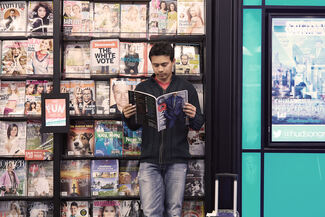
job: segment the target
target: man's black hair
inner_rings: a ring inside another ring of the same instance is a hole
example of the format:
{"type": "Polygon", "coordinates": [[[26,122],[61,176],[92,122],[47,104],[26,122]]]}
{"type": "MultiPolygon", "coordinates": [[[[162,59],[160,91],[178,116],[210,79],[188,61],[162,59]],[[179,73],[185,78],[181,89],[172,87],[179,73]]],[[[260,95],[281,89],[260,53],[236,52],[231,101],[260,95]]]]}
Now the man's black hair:
{"type": "Polygon", "coordinates": [[[74,201],[73,201],[70,206],[70,207],[74,206],[78,207],[78,204],[74,201]]]}
{"type": "Polygon", "coordinates": [[[155,43],[151,49],[149,53],[149,55],[150,61],[152,56],[169,56],[171,61],[175,60],[174,59],[174,50],[170,43],[164,42],[158,42],[160,43],[155,43]]]}

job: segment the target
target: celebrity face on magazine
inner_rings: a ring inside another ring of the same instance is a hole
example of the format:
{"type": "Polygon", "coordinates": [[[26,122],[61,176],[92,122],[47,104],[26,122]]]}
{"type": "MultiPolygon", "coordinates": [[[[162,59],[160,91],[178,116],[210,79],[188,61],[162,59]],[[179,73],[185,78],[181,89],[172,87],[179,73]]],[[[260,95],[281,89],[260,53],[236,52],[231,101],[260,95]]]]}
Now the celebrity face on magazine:
{"type": "Polygon", "coordinates": [[[172,76],[172,72],[173,66],[175,63],[175,59],[172,61],[171,61],[169,56],[159,55],[161,56],[152,56],[151,59],[152,67],[156,76],[157,79],[162,82],[169,82],[172,76]]]}

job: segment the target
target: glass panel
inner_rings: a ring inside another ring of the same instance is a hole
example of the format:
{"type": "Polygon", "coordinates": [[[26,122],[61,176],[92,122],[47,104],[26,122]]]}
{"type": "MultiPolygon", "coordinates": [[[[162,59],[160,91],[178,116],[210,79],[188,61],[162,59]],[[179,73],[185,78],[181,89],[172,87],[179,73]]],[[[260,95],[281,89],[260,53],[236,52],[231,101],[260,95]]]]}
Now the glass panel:
{"type": "Polygon", "coordinates": [[[243,14],[243,122],[242,139],[243,149],[259,149],[261,146],[261,76],[261,28],[262,24],[261,15],[261,9],[244,9],[243,14]]]}
{"type": "Polygon", "coordinates": [[[269,153],[265,155],[264,180],[264,217],[285,217],[292,216],[296,217],[317,216],[324,216],[325,210],[324,203],[325,187],[325,154],[313,154],[291,153],[269,153]]]}
{"type": "Polygon", "coordinates": [[[262,4],[262,0],[243,0],[243,5],[261,5],[262,4]]]}
{"type": "Polygon", "coordinates": [[[265,0],[265,5],[289,5],[306,6],[325,6],[325,1],[323,0],[265,0]]]}
{"type": "Polygon", "coordinates": [[[261,157],[260,153],[243,153],[242,162],[242,217],[260,217],[260,203],[261,171],[261,157]]]}

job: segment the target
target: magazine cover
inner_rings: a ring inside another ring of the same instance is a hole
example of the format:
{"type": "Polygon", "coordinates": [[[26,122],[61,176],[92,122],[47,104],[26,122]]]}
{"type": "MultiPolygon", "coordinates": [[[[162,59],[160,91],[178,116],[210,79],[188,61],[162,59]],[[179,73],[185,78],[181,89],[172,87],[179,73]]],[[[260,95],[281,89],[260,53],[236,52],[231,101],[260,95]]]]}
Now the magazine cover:
{"type": "Polygon", "coordinates": [[[182,212],[182,217],[205,217],[204,204],[204,202],[202,201],[183,201],[182,212]]]}
{"type": "Polygon", "coordinates": [[[65,161],[61,161],[61,168],[60,172],[61,176],[61,196],[81,196],[85,197],[90,196],[90,161],[88,160],[63,160],[65,161]]]}
{"type": "Polygon", "coordinates": [[[67,78],[90,78],[90,46],[89,42],[68,42],[65,44],[64,59],[64,76],[67,78]]]}
{"type": "Polygon", "coordinates": [[[26,34],[27,12],[27,5],[25,1],[4,1],[0,2],[0,35],[4,35],[9,36],[25,35],[26,34]]]}
{"type": "Polygon", "coordinates": [[[121,114],[121,113],[123,109],[129,102],[128,91],[130,90],[134,90],[137,84],[141,82],[141,80],[140,79],[120,78],[113,78],[111,79],[110,80],[110,114],[121,114]]]}
{"type": "Polygon", "coordinates": [[[120,28],[120,4],[114,3],[94,3],[94,28],[95,36],[102,37],[106,37],[119,36],[120,28]]]}
{"type": "Polygon", "coordinates": [[[89,207],[90,205],[88,201],[61,201],[61,217],[90,217],[89,211],[89,207]]]}
{"type": "Polygon", "coordinates": [[[172,128],[176,122],[180,121],[184,123],[188,121],[184,112],[183,113],[183,108],[184,104],[188,102],[188,94],[187,90],[183,90],[165,94],[158,97],[157,98],[152,95],[139,91],[129,91],[129,100],[130,104],[136,105],[135,122],[139,124],[144,124],[157,129],[159,131],[168,128],[172,128]]]}
{"type": "Polygon", "coordinates": [[[26,173],[26,164],[24,160],[0,160],[0,188],[1,196],[26,196],[26,184],[27,180],[26,173]],[[14,178],[12,181],[10,178],[12,175],[14,178]]]}
{"type": "Polygon", "coordinates": [[[27,205],[26,201],[0,201],[0,216],[3,217],[26,217],[27,205]]]}
{"type": "Polygon", "coordinates": [[[197,131],[192,129],[189,129],[188,135],[187,140],[188,138],[189,150],[189,151],[191,155],[200,156],[204,156],[205,152],[205,126],[203,125],[200,130],[197,131]]]}
{"type": "Polygon", "coordinates": [[[72,156],[86,156],[93,155],[94,145],[94,124],[90,121],[71,121],[70,128],[70,130],[68,134],[67,149],[67,155],[72,156]]]}
{"type": "Polygon", "coordinates": [[[47,81],[45,84],[45,93],[48,94],[52,93],[53,91],[53,81],[47,81]]]}
{"type": "Polygon", "coordinates": [[[159,34],[176,34],[177,28],[177,1],[173,0],[167,0],[163,1],[155,0],[151,0],[150,4],[149,13],[149,31],[150,35],[159,34]]]}
{"type": "Polygon", "coordinates": [[[45,39],[29,38],[28,41],[28,52],[27,50],[28,58],[27,68],[28,70],[28,74],[36,74],[40,75],[53,74],[53,39],[45,39]]]}
{"type": "Polygon", "coordinates": [[[147,9],[146,4],[121,4],[121,37],[132,38],[144,38],[146,37],[147,25],[146,27],[147,9]]]}
{"type": "Polygon", "coordinates": [[[28,21],[27,32],[31,35],[35,36],[44,35],[53,35],[53,2],[51,1],[32,1],[28,2],[28,21]]]}
{"type": "Polygon", "coordinates": [[[93,202],[93,211],[92,216],[95,217],[104,217],[104,213],[108,213],[115,217],[121,217],[120,212],[120,201],[116,200],[105,201],[103,200],[96,200],[94,201],[93,202]]]}
{"type": "Polygon", "coordinates": [[[134,131],[128,128],[125,122],[123,122],[123,135],[124,139],[122,151],[122,155],[125,156],[139,156],[141,155],[141,151],[142,133],[142,128],[139,129],[134,131]]]}
{"type": "Polygon", "coordinates": [[[29,161],[28,164],[28,168],[27,173],[28,179],[27,186],[28,192],[28,196],[38,196],[36,197],[43,196],[53,196],[53,161],[29,161]]]}
{"type": "Polygon", "coordinates": [[[27,123],[27,127],[26,132],[27,136],[26,141],[25,160],[52,160],[53,158],[53,133],[42,133],[40,132],[41,126],[41,121],[37,120],[28,120],[27,123]]]}
{"type": "Polygon", "coordinates": [[[69,92],[70,100],[70,114],[73,115],[92,115],[96,114],[96,105],[95,86],[95,82],[92,80],[73,80],[71,81],[70,82],[70,88],[69,92]]]}
{"type": "Polygon", "coordinates": [[[144,216],[143,211],[141,208],[141,204],[140,200],[120,200],[120,217],[140,217],[144,216]]]}
{"type": "Polygon", "coordinates": [[[117,196],[118,194],[118,180],[119,166],[119,162],[116,158],[111,160],[93,160],[92,162],[91,175],[91,191],[93,196],[117,196]]]}
{"type": "Polygon", "coordinates": [[[92,40],[90,43],[91,68],[91,74],[117,74],[119,71],[119,55],[120,51],[119,46],[119,40],[117,39],[107,39],[103,40],[92,40]]]}
{"type": "Polygon", "coordinates": [[[138,196],[139,194],[139,182],[138,177],[139,165],[139,161],[137,160],[120,160],[119,169],[119,188],[118,186],[119,191],[119,195],[124,196],[138,196]]]}
{"type": "Polygon", "coordinates": [[[123,137],[122,121],[102,120],[98,120],[95,124],[95,156],[122,156],[123,137]]]}
{"type": "Polygon", "coordinates": [[[23,156],[25,155],[26,135],[26,122],[17,122],[1,121],[0,124],[1,129],[0,134],[0,147],[1,145],[0,151],[0,155],[11,156],[23,156]]]}
{"type": "Polygon", "coordinates": [[[137,43],[125,42],[121,42],[120,45],[120,75],[131,76],[146,76],[147,74],[147,48],[146,43],[137,43]]]}
{"type": "Polygon", "coordinates": [[[204,0],[178,0],[178,13],[177,11],[178,19],[178,26],[177,31],[178,29],[178,34],[186,35],[191,34],[191,35],[200,34],[205,34],[205,9],[204,0]]]}
{"type": "Polygon", "coordinates": [[[154,72],[152,66],[151,61],[149,57],[149,53],[153,45],[154,44],[147,43],[147,54],[148,52],[147,59],[147,76],[151,76],[154,72]]]}
{"type": "Polygon", "coordinates": [[[45,88],[45,84],[48,82],[44,80],[26,80],[25,94],[24,113],[26,115],[41,115],[41,94],[44,93],[45,88]]]}
{"type": "Polygon", "coordinates": [[[25,82],[23,81],[1,81],[0,98],[0,114],[7,115],[23,115],[24,113],[25,88],[25,82]]]}
{"type": "Polygon", "coordinates": [[[63,12],[63,23],[64,33],[65,35],[76,36],[87,36],[90,34],[88,33],[92,31],[92,16],[93,10],[91,10],[91,4],[87,1],[64,1],[63,12]]]}
{"type": "MultiPolygon", "coordinates": [[[[60,93],[70,93],[70,81],[68,80],[61,80],[60,83],[60,93]]],[[[71,107],[70,105],[70,109],[71,111],[71,107]]],[[[71,99],[69,100],[71,101],[71,99]]],[[[69,103],[71,104],[71,102],[69,103]]]]}
{"type": "Polygon", "coordinates": [[[9,40],[6,40],[2,41],[2,67],[1,74],[4,75],[15,75],[13,76],[29,74],[28,73],[27,55],[28,45],[28,40],[17,40],[13,41],[9,40]]]}
{"type": "Polygon", "coordinates": [[[109,81],[96,81],[96,114],[99,115],[105,114],[109,114],[110,106],[109,99],[110,85],[109,81]]]}
{"type": "Polygon", "coordinates": [[[176,58],[175,68],[176,74],[189,74],[200,75],[200,63],[199,46],[197,45],[191,45],[185,44],[187,45],[180,44],[176,44],[175,49],[175,60],[176,58]]]}
{"type": "Polygon", "coordinates": [[[185,190],[184,195],[187,196],[204,196],[204,160],[190,160],[188,163],[188,169],[186,179],[185,190]]]}
{"type": "Polygon", "coordinates": [[[29,201],[31,202],[27,202],[28,206],[27,211],[27,217],[41,217],[39,216],[48,217],[54,217],[53,213],[54,211],[54,207],[53,202],[47,201],[40,202],[36,201],[29,201]]]}

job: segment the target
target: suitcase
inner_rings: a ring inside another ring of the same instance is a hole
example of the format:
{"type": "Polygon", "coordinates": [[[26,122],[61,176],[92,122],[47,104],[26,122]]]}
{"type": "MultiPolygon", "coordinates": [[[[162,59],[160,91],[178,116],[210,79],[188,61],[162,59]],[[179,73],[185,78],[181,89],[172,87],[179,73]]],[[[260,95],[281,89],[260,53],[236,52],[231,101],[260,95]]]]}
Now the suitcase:
{"type": "Polygon", "coordinates": [[[220,173],[215,175],[215,202],[214,211],[211,213],[207,213],[207,217],[239,217],[239,214],[237,210],[237,185],[238,175],[236,174],[224,173],[220,173]],[[228,209],[219,209],[218,206],[218,197],[219,191],[218,193],[219,187],[219,181],[221,177],[229,177],[233,179],[234,181],[233,188],[234,193],[233,194],[233,208],[232,210],[228,209]]]}

